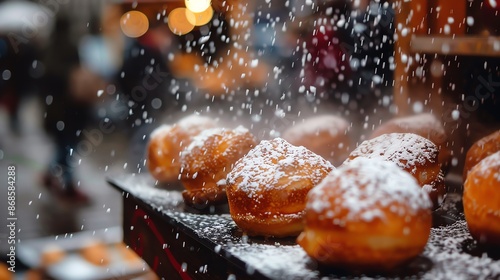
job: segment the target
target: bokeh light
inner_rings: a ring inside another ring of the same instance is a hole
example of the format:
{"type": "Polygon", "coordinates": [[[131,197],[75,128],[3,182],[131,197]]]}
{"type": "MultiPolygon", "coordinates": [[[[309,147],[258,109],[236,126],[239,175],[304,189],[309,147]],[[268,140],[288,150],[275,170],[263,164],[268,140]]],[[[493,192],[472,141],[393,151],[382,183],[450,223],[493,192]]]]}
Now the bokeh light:
{"type": "Polygon", "coordinates": [[[196,26],[201,26],[207,24],[212,19],[214,12],[213,8],[210,6],[204,11],[199,13],[195,13],[188,9],[186,9],[186,14],[187,20],[191,23],[196,26]]]}
{"type": "Polygon", "coordinates": [[[149,22],[147,17],[144,13],[137,11],[129,11],[122,15],[120,22],[120,26],[123,33],[127,36],[132,38],[136,38],[142,36],[148,31],[149,27],[149,22]]]}
{"type": "Polygon", "coordinates": [[[170,29],[174,34],[179,35],[183,35],[188,33],[194,29],[194,24],[190,23],[190,22],[187,18],[187,9],[185,8],[176,8],[169,13],[168,18],[168,25],[170,29]]]}
{"type": "Polygon", "coordinates": [[[185,0],[185,4],[186,8],[194,13],[200,13],[208,9],[211,5],[211,1],[209,0],[185,0]]]}

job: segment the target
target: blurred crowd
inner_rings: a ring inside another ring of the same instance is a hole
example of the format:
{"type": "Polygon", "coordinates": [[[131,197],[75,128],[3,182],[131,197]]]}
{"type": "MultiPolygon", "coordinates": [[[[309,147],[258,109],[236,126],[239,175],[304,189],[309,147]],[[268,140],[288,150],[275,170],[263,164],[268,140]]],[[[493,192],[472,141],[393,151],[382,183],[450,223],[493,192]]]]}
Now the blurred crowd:
{"type": "MultiPolygon", "coordinates": [[[[78,203],[88,203],[89,197],[79,189],[74,179],[74,159],[92,148],[91,143],[116,132],[123,133],[129,142],[130,168],[140,168],[144,161],[144,148],[149,133],[165,119],[184,112],[215,111],[231,114],[234,107],[245,109],[250,105],[255,112],[269,111],[271,116],[278,107],[293,111],[308,110],[315,111],[320,103],[332,104],[341,112],[355,112],[368,107],[383,95],[388,95],[392,82],[392,63],[393,11],[385,1],[282,1],[257,1],[243,5],[238,2],[229,10],[222,1],[214,1],[213,6],[219,7],[210,23],[182,36],[174,35],[169,29],[160,1],[129,2],[125,1],[9,1],[0,1],[0,15],[9,14],[9,24],[0,24],[0,104],[9,114],[10,131],[14,134],[23,134],[19,129],[20,104],[27,98],[36,98],[41,107],[44,130],[54,142],[56,151],[42,176],[45,187],[62,198],[78,203]],[[122,17],[128,10],[143,10],[149,19],[149,28],[145,34],[136,38],[127,37],[122,30],[122,17]],[[93,7],[87,18],[76,17],[78,10],[65,7],[74,2],[85,2],[93,7]]],[[[248,115],[234,113],[235,118],[249,119],[248,115]]]]}

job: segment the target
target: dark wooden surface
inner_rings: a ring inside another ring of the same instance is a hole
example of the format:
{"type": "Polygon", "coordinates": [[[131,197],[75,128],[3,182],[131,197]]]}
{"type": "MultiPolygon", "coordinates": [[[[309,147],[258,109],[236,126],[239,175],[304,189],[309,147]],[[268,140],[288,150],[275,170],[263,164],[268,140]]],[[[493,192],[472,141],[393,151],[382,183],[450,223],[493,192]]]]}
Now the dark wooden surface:
{"type": "MultiPolygon", "coordinates": [[[[159,275],[172,277],[172,273],[182,279],[226,279],[231,275],[237,275],[239,279],[321,279],[354,278],[364,274],[335,270],[322,267],[308,257],[292,238],[269,238],[263,239],[244,236],[231,219],[226,208],[213,209],[207,208],[194,209],[184,206],[180,192],[180,187],[176,185],[155,185],[155,181],[147,174],[125,174],[108,181],[120,192],[125,204],[124,227],[125,242],[144,258],[159,275]],[[174,274],[179,264],[187,268],[179,274],[174,274]],[[166,271],[164,265],[170,264],[172,270],[166,271]],[[206,265],[207,269],[201,269],[206,265]],[[161,245],[164,241],[163,250],[161,245]]],[[[434,211],[434,224],[428,244],[423,254],[404,266],[385,275],[368,275],[375,278],[381,277],[388,278],[415,277],[449,279],[460,276],[466,277],[500,278],[500,261],[497,254],[484,248],[480,248],[470,237],[462,214],[460,194],[451,193],[441,209],[434,211]]]]}

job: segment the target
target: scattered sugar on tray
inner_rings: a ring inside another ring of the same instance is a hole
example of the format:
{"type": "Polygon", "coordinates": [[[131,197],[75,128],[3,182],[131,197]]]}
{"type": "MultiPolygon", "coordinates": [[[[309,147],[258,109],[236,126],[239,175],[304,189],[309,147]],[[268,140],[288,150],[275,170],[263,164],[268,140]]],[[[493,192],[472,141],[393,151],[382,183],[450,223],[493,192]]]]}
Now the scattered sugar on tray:
{"type": "Polygon", "coordinates": [[[310,259],[303,250],[297,245],[288,246],[280,245],[279,246],[262,244],[237,244],[227,248],[228,251],[235,256],[245,261],[247,267],[247,271],[251,271],[255,270],[272,279],[290,279],[291,276],[294,279],[305,279],[316,278],[320,275],[318,271],[313,271],[307,268],[310,259]]]}
{"type": "Polygon", "coordinates": [[[385,207],[395,202],[406,205],[404,208],[393,205],[390,210],[401,215],[406,215],[405,208],[414,213],[422,209],[430,209],[431,202],[428,196],[423,192],[414,178],[410,174],[400,169],[395,163],[374,159],[359,157],[333,171],[316,187],[309,192],[310,198],[306,208],[319,214],[326,210],[331,210],[335,213],[341,209],[350,209],[346,219],[361,219],[369,221],[375,218],[383,218],[383,212],[379,211],[379,207],[385,207]],[[340,195],[342,199],[337,199],[332,203],[339,204],[338,206],[330,204],[330,197],[340,195]],[[336,184],[335,193],[332,193],[332,184],[336,184]]]}
{"type": "Polygon", "coordinates": [[[122,184],[127,186],[127,191],[134,196],[140,198],[148,200],[154,208],[176,207],[183,202],[182,195],[179,191],[167,190],[159,188],[154,187],[150,187],[154,185],[152,178],[147,177],[143,177],[136,176],[130,177],[124,180],[124,184],[122,184]]]}
{"type": "Polygon", "coordinates": [[[497,279],[500,277],[500,260],[494,260],[485,254],[480,257],[471,255],[463,251],[463,242],[472,239],[467,228],[466,220],[460,220],[451,225],[437,228],[432,228],[429,241],[424,251],[424,255],[430,258],[434,263],[434,268],[426,273],[423,278],[428,279],[497,279]]]}
{"type": "Polygon", "coordinates": [[[238,161],[232,171],[228,174],[227,179],[228,184],[235,184],[237,179],[241,180],[237,186],[252,198],[256,197],[259,192],[260,188],[273,188],[283,177],[288,176],[288,182],[280,187],[285,188],[293,182],[305,177],[290,172],[288,168],[293,167],[300,171],[308,166],[319,166],[319,168],[314,168],[309,176],[310,180],[319,182],[322,178],[320,168],[331,170],[334,167],[327,161],[303,147],[298,147],[290,144],[282,138],[276,138],[272,140],[263,140],[245,156],[238,161]]]}
{"type": "MultiPolygon", "coordinates": [[[[385,160],[395,162],[399,166],[406,169],[419,165],[424,165],[427,161],[431,162],[435,162],[436,156],[438,152],[437,146],[428,139],[412,133],[392,133],[388,134],[384,134],[372,139],[364,141],[351,153],[351,156],[356,157],[381,158],[385,160]]],[[[345,163],[350,161],[348,158],[345,163]]]]}

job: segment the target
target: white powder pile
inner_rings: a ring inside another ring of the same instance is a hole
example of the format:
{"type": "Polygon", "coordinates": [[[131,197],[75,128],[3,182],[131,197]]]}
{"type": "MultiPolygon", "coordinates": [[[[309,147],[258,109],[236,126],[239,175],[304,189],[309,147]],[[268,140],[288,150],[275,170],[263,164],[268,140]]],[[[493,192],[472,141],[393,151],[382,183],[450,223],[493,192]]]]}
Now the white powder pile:
{"type": "Polygon", "coordinates": [[[429,241],[423,254],[431,259],[433,263],[432,269],[423,275],[425,279],[500,279],[500,260],[494,260],[485,254],[480,257],[474,256],[463,251],[463,246],[464,242],[472,239],[468,230],[467,225],[465,220],[460,220],[449,226],[436,228],[431,229],[431,233],[429,241]]]}

